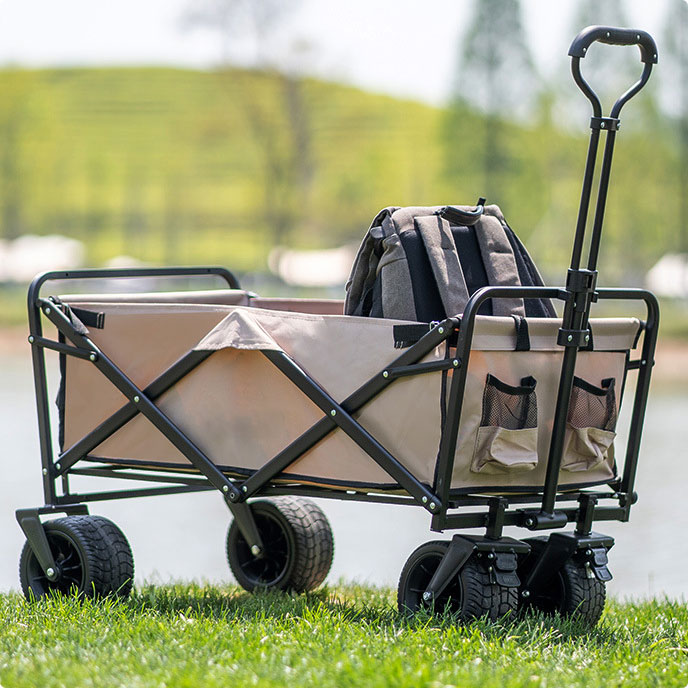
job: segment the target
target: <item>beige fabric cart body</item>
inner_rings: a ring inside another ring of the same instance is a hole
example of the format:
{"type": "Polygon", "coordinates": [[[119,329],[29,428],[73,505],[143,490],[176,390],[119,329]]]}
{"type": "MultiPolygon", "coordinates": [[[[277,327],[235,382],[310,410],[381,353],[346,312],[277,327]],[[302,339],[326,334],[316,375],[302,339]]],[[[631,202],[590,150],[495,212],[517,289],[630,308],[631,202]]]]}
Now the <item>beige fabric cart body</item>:
{"type": "MultiPolygon", "coordinates": [[[[337,402],[343,401],[373,377],[384,374],[400,352],[394,348],[394,321],[341,315],[341,302],[255,299],[240,290],[180,294],[96,297],[86,296],[61,297],[66,306],[100,315],[102,329],[90,328],[89,338],[136,385],[143,389],[191,350],[214,353],[155,401],[159,407],[218,468],[233,478],[248,477],[323,418],[323,411],[268,359],[263,352],[280,352],[287,356],[337,402]]],[[[517,332],[512,318],[477,316],[450,487],[450,493],[535,491],[543,486],[563,349],[557,345],[559,319],[530,319],[530,351],[514,351],[517,332]],[[485,418],[487,376],[517,388],[523,378],[534,378],[535,421],[522,428],[500,427],[499,420],[485,418]]],[[[398,378],[353,417],[423,485],[435,485],[447,386],[454,372],[451,365],[446,369],[398,378]]],[[[278,474],[275,481],[360,491],[398,491],[402,487],[339,427],[278,474]]],[[[68,356],[64,370],[63,451],[74,445],[128,401],[89,361],[68,356]]],[[[568,427],[559,485],[563,490],[607,483],[617,478],[612,431],[597,426],[599,414],[585,421],[585,414],[598,399],[581,391],[577,424],[568,427]]],[[[616,417],[625,380],[626,362],[641,330],[638,319],[592,319],[593,350],[579,353],[576,376],[594,387],[612,379],[613,412],[616,417]]],[[[165,470],[195,470],[187,458],[144,417],[139,414],[88,454],[90,461],[165,470]]],[[[423,363],[455,361],[456,351],[444,341],[423,357],[423,363]]]]}

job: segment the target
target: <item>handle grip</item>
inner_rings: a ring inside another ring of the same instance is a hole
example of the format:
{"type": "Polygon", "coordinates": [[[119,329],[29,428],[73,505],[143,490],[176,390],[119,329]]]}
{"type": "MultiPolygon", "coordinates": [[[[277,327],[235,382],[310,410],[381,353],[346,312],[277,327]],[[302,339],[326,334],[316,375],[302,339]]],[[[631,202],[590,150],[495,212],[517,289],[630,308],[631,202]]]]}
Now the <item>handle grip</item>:
{"type": "Polygon", "coordinates": [[[572,57],[584,58],[590,45],[595,42],[613,45],[625,46],[638,45],[641,53],[641,63],[657,64],[657,46],[651,35],[645,31],[631,29],[600,26],[589,26],[581,31],[575,38],[570,47],[568,55],[572,57]]]}

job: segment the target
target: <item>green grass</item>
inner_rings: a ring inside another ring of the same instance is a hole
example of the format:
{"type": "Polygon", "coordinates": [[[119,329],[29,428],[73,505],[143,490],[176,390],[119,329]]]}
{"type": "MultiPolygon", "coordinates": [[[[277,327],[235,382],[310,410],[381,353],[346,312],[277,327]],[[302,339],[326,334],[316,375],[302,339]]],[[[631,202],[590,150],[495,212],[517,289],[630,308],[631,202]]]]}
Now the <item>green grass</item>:
{"type": "Polygon", "coordinates": [[[349,586],[328,588],[304,597],[276,593],[249,595],[231,586],[170,585],[138,588],[129,601],[79,602],[69,597],[28,604],[17,595],[0,595],[0,682],[4,688],[19,686],[180,686],[429,686],[507,687],[514,686],[685,686],[688,682],[688,610],[685,604],[665,600],[639,603],[610,603],[599,627],[588,634],[565,620],[534,617],[497,623],[478,622],[461,628],[451,617],[419,616],[409,622],[397,613],[390,590],[349,586]]]}

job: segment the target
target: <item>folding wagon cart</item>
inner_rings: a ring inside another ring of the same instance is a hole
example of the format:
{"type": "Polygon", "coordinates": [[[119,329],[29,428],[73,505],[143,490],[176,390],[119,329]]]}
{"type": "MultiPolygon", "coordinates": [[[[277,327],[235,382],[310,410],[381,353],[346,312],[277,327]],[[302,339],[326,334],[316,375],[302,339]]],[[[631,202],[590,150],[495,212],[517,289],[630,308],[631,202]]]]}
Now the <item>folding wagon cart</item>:
{"type": "MultiPolygon", "coordinates": [[[[461,311],[431,323],[344,314],[342,302],[307,299],[266,299],[243,290],[229,270],[214,267],[51,272],[36,277],[28,293],[30,335],[37,402],[45,505],[16,512],[27,541],[20,559],[21,586],[28,598],[75,590],[84,596],[130,593],[134,563],[126,538],[110,520],[88,514],[89,502],[210,490],[219,490],[233,517],[226,542],[229,567],[244,589],[312,590],[326,578],[334,552],[328,520],[310,497],[418,506],[429,512],[433,532],[483,528],[484,535],[454,534],[451,540],[427,542],[411,554],[401,574],[398,597],[401,610],[449,607],[463,619],[501,615],[525,606],[577,616],[593,625],[602,614],[612,538],[592,531],[594,522],[629,520],[658,325],[656,297],[644,290],[597,288],[597,262],[614,145],[621,108],[645,85],[658,55],[653,39],[643,31],[590,26],[578,35],[570,47],[574,80],[592,104],[591,133],[570,268],[563,288],[508,282],[499,271],[505,255],[495,250],[486,263],[487,285],[473,290],[461,311]],[[580,62],[593,42],[639,46],[644,69],[640,78],[603,117],[599,99],[580,73],[580,62]],[[194,277],[219,276],[227,288],[209,291],[43,296],[42,289],[57,281],[194,277]],[[628,372],[637,374],[630,429],[622,472],[614,460],[615,427],[628,372]],[[496,307],[484,316],[485,303],[562,301],[564,317],[509,316],[496,307]],[[46,349],[59,354],[59,451],[54,451],[46,377],[46,349]],[[644,301],[647,318],[589,318],[592,304],[597,301],[644,301]],[[69,484],[73,475],[154,483],[136,488],[76,493],[69,484]],[[606,138],[585,268],[583,250],[600,135],[606,138]],[[553,533],[520,540],[503,535],[505,525],[553,533]],[[47,322],[57,330],[56,338],[43,333],[47,322]]],[[[474,208],[443,207],[432,211],[437,228],[477,233],[491,211],[480,204],[474,208]]],[[[501,219],[496,231],[509,229],[501,219]]]]}

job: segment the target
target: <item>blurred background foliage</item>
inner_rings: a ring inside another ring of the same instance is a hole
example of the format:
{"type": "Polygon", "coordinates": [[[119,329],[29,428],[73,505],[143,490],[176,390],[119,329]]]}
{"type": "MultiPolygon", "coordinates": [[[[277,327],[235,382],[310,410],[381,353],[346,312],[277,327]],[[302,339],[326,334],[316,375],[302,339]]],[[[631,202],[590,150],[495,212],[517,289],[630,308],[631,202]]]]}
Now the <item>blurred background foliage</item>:
{"type": "MultiPolygon", "coordinates": [[[[267,26],[234,13],[235,2],[197,3],[186,19],[188,31],[198,24],[216,27],[228,46],[222,67],[207,71],[165,68],[0,69],[0,235],[8,241],[24,234],[62,234],[85,242],[88,265],[102,265],[118,254],[151,264],[224,264],[240,272],[267,272],[267,255],[272,247],[325,248],[359,241],[377,210],[388,205],[472,204],[480,195],[499,205],[550,281],[561,282],[569,256],[587,145],[589,109],[566,71],[547,79],[540,75],[524,40],[518,0],[484,0],[475,4],[473,19],[457,49],[454,95],[446,107],[434,107],[303,76],[298,58],[261,52],[280,22],[267,26]],[[254,35],[255,56],[251,68],[232,66],[231,45],[237,27],[246,33],[261,25],[263,33],[254,35]]],[[[665,252],[686,250],[688,117],[685,92],[686,47],[681,37],[687,22],[688,6],[681,0],[669,4],[666,40],[660,42],[659,78],[622,113],[623,127],[616,147],[601,263],[601,283],[642,284],[644,274],[665,252]]],[[[583,68],[606,97],[619,95],[640,71],[637,51],[596,46],[583,68]]],[[[626,23],[616,3],[581,2],[571,36],[587,23],[626,23]]],[[[255,6],[269,12],[271,3],[257,2],[255,6]]]]}

